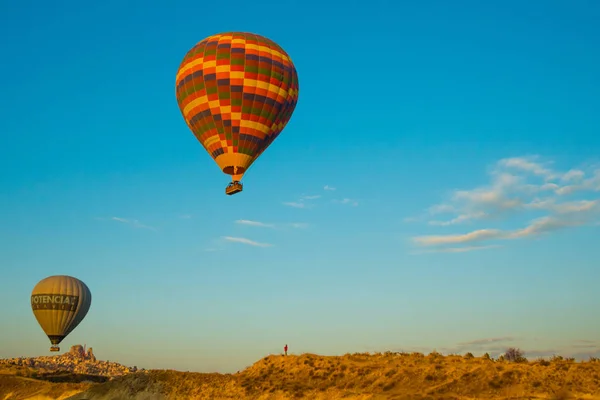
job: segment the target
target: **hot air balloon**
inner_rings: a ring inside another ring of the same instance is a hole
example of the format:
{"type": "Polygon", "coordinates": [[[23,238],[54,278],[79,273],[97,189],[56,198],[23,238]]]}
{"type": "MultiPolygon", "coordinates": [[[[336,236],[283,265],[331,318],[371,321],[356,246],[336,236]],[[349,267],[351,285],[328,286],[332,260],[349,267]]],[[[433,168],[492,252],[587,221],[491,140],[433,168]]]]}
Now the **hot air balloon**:
{"type": "Polygon", "coordinates": [[[75,329],[88,313],[91,303],[91,292],[84,282],[70,276],[59,275],[48,277],[37,283],[31,294],[31,305],[35,317],[52,344],[49,351],[60,351],[58,345],[69,333],[75,329]]]}
{"type": "Polygon", "coordinates": [[[226,195],[232,195],[243,190],[241,179],[248,169],[282,131],[290,119],[298,100],[299,86],[297,72],[288,54],[276,43],[259,35],[241,32],[228,32],[211,36],[197,43],[184,57],[176,76],[176,97],[181,112],[189,128],[224,173],[232,176],[232,181],[226,188],[226,195]]]}

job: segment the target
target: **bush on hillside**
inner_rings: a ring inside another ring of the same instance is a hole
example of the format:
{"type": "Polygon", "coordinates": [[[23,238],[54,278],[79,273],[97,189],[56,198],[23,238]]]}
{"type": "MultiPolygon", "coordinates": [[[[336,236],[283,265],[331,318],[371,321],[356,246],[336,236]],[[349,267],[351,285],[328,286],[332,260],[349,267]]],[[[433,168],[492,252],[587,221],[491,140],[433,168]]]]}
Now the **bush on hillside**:
{"type": "Polygon", "coordinates": [[[525,353],[521,350],[519,348],[515,348],[511,347],[511,348],[507,349],[504,355],[504,359],[510,362],[519,363],[527,362],[527,359],[525,357],[525,353]]]}

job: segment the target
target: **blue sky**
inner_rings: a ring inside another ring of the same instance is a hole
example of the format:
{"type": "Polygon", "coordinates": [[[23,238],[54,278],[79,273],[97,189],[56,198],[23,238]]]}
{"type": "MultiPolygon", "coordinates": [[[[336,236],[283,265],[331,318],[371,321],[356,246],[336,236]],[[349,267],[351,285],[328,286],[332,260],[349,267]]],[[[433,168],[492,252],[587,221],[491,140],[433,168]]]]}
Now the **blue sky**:
{"type": "Polygon", "coordinates": [[[47,354],[49,343],[30,312],[29,295],[36,282],[49,275],[70,274],[85,281],[94,295],[88,317],[61,345],[87,343],[99,357],[142,367],[205,371],[237,371],[288,343],[292,353],[340,354],[357,351],[397,350],[498,352],[512,344],[531,354],[599,355],[600,259],[600,52],[600,6],[594,1],[474,1],[364,2],[268,1],[213,3],[185,1],[23,2],[0,2],[0,35],[3,51],[0,132],[0,317],[3,322],[0,357],[47,354]],[[291,55],[300,76],[300,100],[289,125],[244,178],[245,192],[229,197],[222,192],[228,181],[188,129],[175,102],[175,73],[186,51],[207,35],[230,30],[257,32],[276,41],[291,55]]]}

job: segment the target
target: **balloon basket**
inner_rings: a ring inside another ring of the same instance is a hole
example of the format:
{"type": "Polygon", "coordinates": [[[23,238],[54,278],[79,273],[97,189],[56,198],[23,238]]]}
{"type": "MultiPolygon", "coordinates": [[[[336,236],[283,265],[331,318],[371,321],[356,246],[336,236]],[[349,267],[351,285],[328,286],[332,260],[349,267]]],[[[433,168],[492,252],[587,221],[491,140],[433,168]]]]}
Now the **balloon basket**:
{"type": "Polygon", "coordinates": [[[226,195],[232,195],[240,192],[243,190],[243,186],[240,182],[236,181],[234,181],[227,186],[225,190],[226,195]]]}
{"type": "Polygon", "coordinates": [[[60,351],[60,347],[56,346],[52,346],[51,348],[50,346],[50,351],[52,352],[56,352],[60,351]]]}

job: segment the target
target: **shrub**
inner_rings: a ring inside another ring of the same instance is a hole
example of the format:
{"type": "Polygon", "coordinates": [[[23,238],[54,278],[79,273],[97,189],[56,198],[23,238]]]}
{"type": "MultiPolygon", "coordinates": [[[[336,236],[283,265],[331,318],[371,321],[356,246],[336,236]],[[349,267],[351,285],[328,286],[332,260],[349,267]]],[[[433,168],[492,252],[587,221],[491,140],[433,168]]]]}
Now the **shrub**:
{"type": "Polygon", "coordinates": [[[471,352],[467,352],[464,356],[465,359],[470,359],[474,358],[474,356],[471,352]]]}
{"type": "Polygon", "coordinates": [[[443,356],[440,353],[435,350],[433,350],[429,355],[430,358],[437,358],[443,356]]]}
{"type": "Polygon", "coordinates": [[[539,365],[543,366],[547,366],[550,365],[550,361],[547,360],[543,358],[542,358],[538,359],[538,361],[539,365]]]}
{"type": "Polygon", "coordinates": [[[510,362],[520,363],[527,362],[527,360],[525,357],[525,353],[521,350],[519,348],[515,348],[511,347],[511,348],[507,349],[504,355],[504,359],[510,362]]]}

